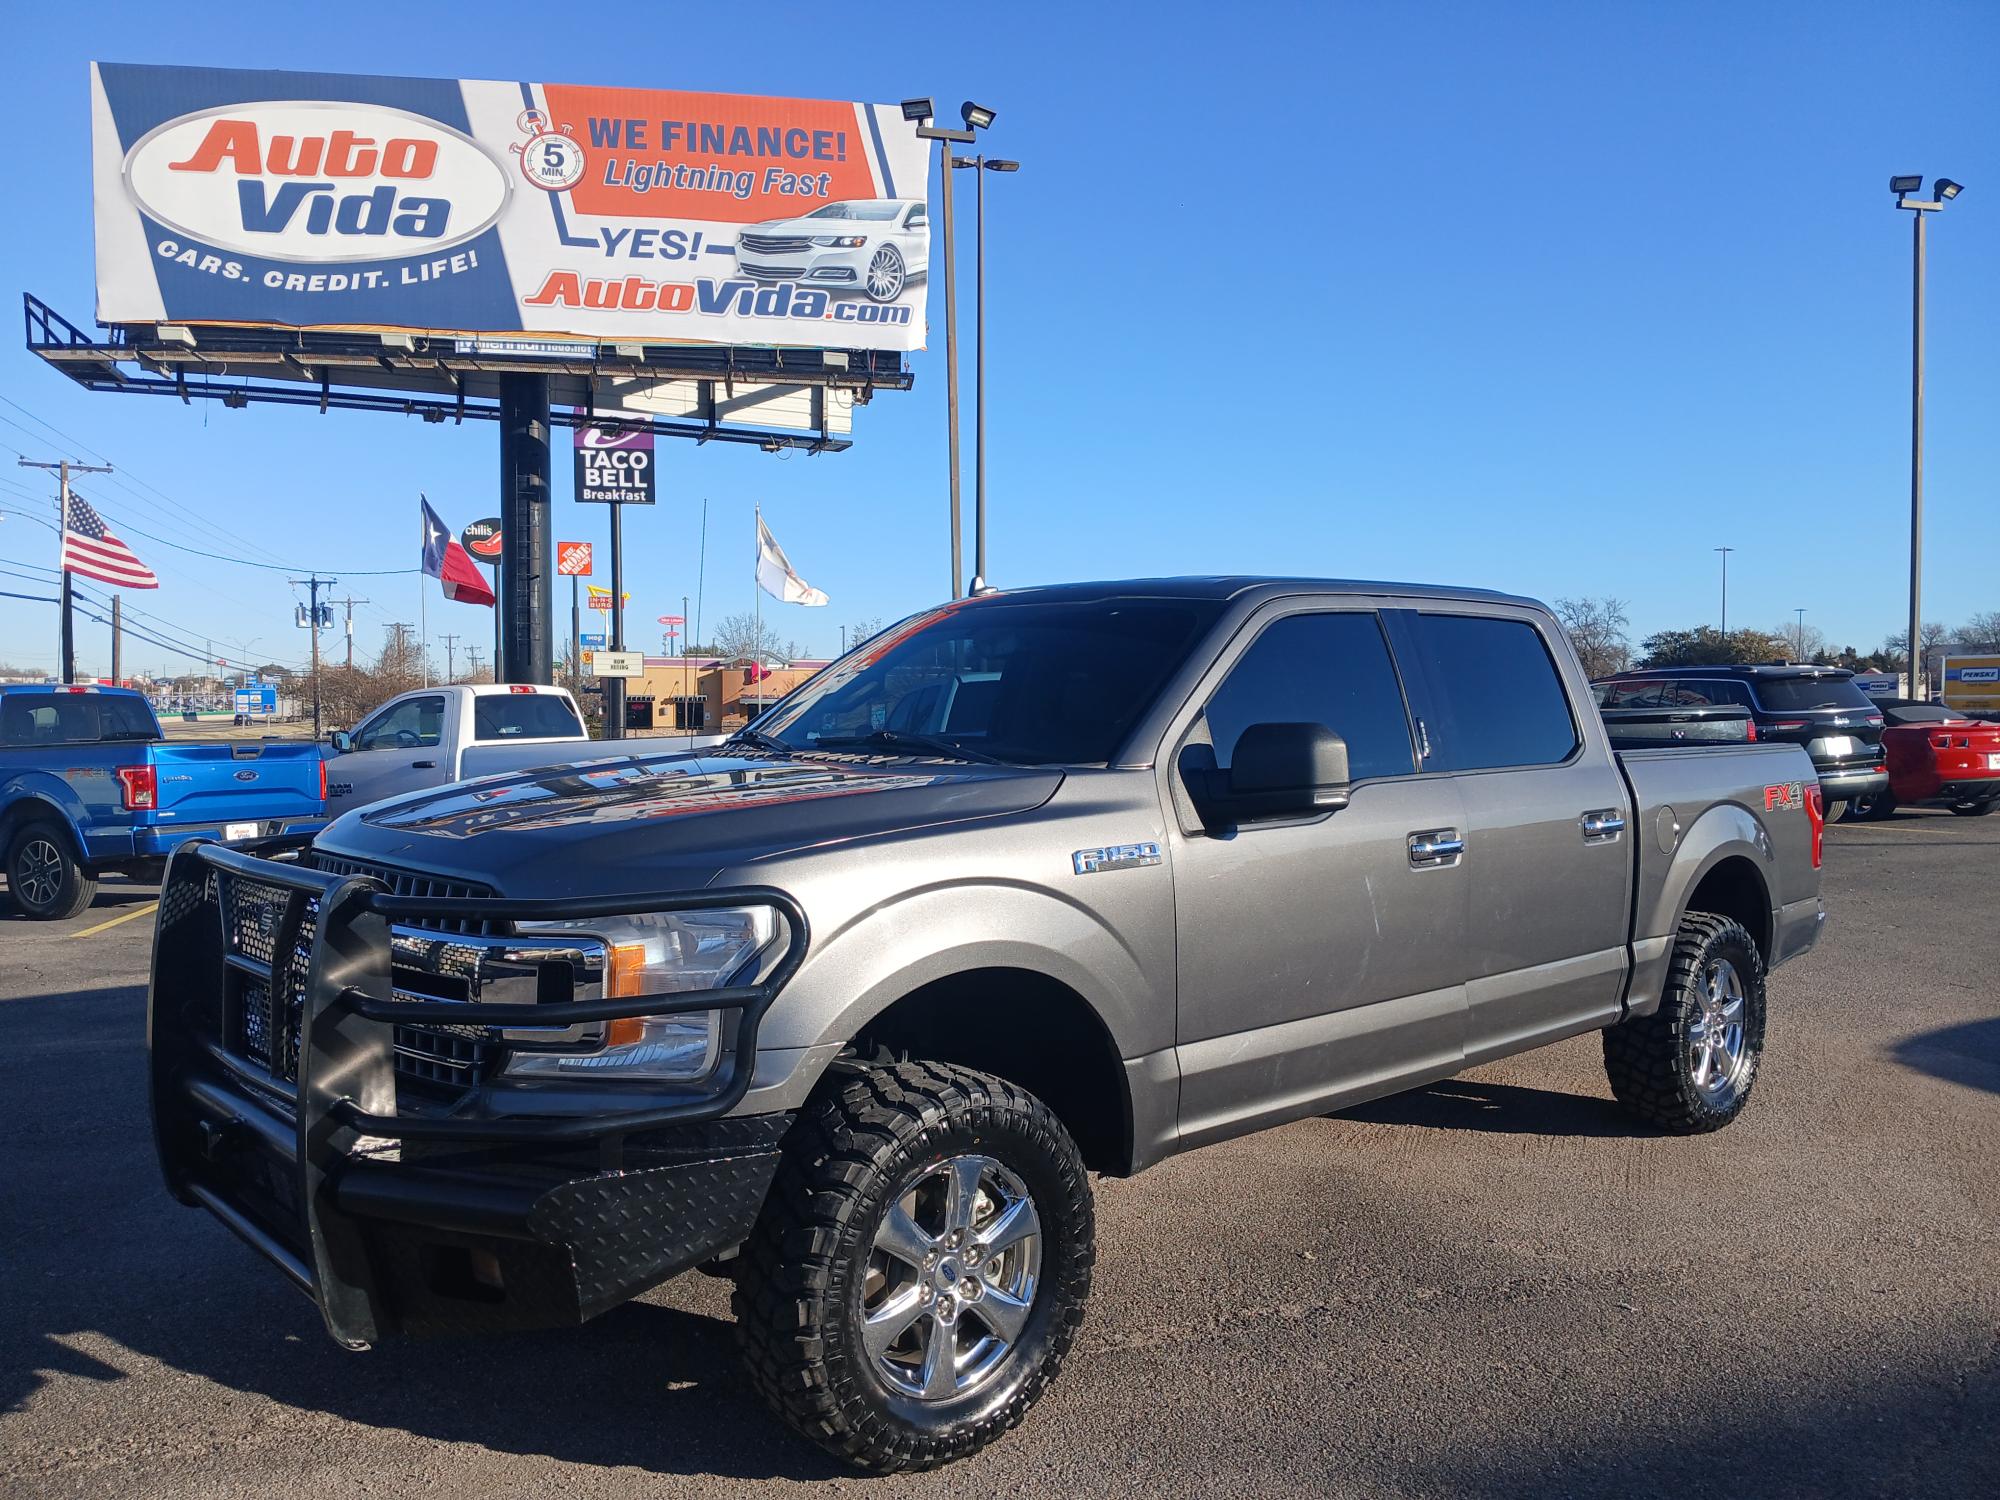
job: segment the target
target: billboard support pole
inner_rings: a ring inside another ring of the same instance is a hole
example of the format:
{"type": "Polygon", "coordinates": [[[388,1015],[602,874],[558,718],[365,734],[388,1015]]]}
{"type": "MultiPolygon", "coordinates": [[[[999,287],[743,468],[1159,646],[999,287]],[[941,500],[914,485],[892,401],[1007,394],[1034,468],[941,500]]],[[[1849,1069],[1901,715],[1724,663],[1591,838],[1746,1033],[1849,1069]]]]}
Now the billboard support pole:
{"type": "Polygon", "coordinates": [[[581,669],[579,578],[572,574],[572,606],[571,613],[572,633],[570,663],[570,671],[574,674],[580,673],[581,669]]]}
{"type": "Polygon", "coordinates": [[[505,543],[498,570],[505,575],[503,647],[504,666],[498,681],[547,684],[553,681],[551,553],[553,549],[550,454],[550,383],[547,376],[511,373],[500,376],[501,428],[501,520],[505,543]]]}

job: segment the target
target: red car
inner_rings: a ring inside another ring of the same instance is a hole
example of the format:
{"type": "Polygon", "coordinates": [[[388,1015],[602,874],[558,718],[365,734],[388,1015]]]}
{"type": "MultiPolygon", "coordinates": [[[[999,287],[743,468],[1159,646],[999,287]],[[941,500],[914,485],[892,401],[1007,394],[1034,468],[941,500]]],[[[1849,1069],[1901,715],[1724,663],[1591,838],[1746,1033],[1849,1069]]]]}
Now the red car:
{"type": "Polygon", "coordinates": [[[1849,801],[1847,817],[1868,820],[1887,818],[1901,805],[1944,805],[1960,816],[1984,816],[2000,805],[2000,724],[1963,718],[1933,704],[1885,704],[1882,737],[1890,779],[1887,792],[1849,801]]]}

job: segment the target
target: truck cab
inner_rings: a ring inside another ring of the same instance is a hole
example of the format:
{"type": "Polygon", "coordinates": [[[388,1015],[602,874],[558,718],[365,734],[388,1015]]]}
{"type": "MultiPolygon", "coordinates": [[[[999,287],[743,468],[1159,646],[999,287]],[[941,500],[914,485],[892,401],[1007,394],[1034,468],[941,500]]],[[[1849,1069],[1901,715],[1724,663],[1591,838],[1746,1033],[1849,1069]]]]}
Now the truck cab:
{"type": "Polygon", "coordinates": [[[328,768],[328,803],[331,814],[430,787],[500,771],[566,762],[591,750],[591,742],[572,698],[563,688],[531,684],[456,684],[416,690],[395,697],[372,712],[352,731],[336,730],[329,739],[334,757],[328,768]]]}

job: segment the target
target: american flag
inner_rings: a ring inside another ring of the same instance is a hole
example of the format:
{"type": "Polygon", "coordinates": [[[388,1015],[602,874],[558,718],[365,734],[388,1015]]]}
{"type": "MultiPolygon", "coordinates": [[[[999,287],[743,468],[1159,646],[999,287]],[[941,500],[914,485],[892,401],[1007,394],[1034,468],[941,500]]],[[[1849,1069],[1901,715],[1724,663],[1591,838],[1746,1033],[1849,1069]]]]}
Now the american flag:
{"type": "Polygon", "coordinates": [[[159,585],[156,577],[117,536],[110,531],[100,515],[80,497],[69,495],[59,563],[62,569],[119,587],[133,589],[156,589],[159,585]]]}

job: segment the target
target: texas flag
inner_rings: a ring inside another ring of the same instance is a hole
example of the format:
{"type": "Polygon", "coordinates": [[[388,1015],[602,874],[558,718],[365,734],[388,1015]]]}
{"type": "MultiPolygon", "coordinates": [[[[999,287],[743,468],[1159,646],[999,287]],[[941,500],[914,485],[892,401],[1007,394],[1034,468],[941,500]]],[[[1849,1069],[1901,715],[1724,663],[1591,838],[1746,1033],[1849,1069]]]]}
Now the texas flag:
{"type": "Polygon", "coordinates": [[[495,604],[495,595],[477,565],[428,504],[427,498],[420,496],[423,530],[422,572],[439,579],[446,598],[454,601],[491,606],[495,604]]]}

